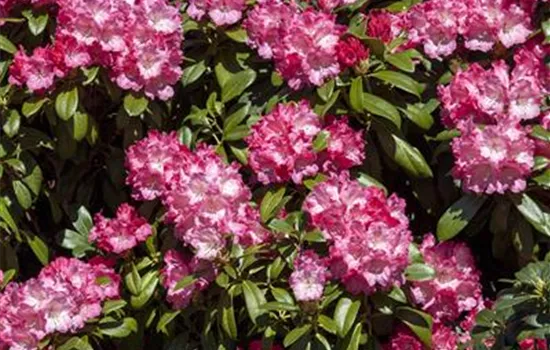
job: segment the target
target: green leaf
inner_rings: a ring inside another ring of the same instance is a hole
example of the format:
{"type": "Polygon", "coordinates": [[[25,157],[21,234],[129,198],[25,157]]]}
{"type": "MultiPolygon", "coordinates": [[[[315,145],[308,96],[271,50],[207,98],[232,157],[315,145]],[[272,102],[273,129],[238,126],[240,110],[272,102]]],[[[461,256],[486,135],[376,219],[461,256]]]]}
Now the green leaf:
{"type": "Polygon", "coordinates": [[[328,147],[328,143],[330,136],[330,132],[326,131],[322,130],[324,131],[319,132],[315,138],[313,142],[313,150],[318,153],[324,150],[328,147]]]}
{"type": "Polygon", "coordinates": [[[132,93],[128,93],[124,98],[123,104],[126,112],[131,116],[135,117],[141,115],[147,108],[149,103],[148,99],[144,96],[139,96],[132,93]]]}
{"type": "Polygon", "coordinates": [[[202,60],[184,69],[183,74],[181,80],[183,87],[186,87],[190,85],[199,79],[203,75],[206,70],[206,64],[205,60],[202,60]]]}
{"type": "Polygon", "coordinates": [[[316,333],[315,336],[316,340],[327,350],[331,350],[332,348],[330,344],[326,338],[320,333],[316,333]]]}
{"type": "Polygon", "coordinates": [[[228,29],[224,30],[225,35],[234,41],[241,43],[246,43],[248,38],[247,32],[241,27],[237,27],[234,29],[228,29]]]}
{"type": "Polygon", "coordinates": [[[75,257],[80,258],[84,257],[88,251],[93,251],[94,249],[90,244],[88,240],[88,234],[84,235],[78,232],[71,230],[63,230],[63,239],[61,243],[61,246],[67,249],[70,249],[75,257]]]}
{"type": "Polygon", "coordinates": [[[405,51],[392,54],[385,54],[385,60],[394,66],[406,72],[411,73],[415,72],[415,64],[412,58],[418,58],[420,54],[415,50],[409,50],[405,51]]]}
{"type": "Polygon", "coordinates": [[[40,262],[45,266],[49,263],[49,252],[48,247],[40,237],[28,232],[24,232],[27,242],[31,248],[31,249],[40,262]]]}
{"type": "Polygon", "coordinates": [[[49,16],[47,12],[41,13],[36,15],[30,10],[26,10],[21,13],[27,19],[30,32],[35,36],[41,34],[45,29],[49,20],[49,16]]]}
{"type": "Polygon", "coordinates": [[[228,292],[229,293],[225,293],[221,299],[221,306],[222,310],[221,315],[221,321],[222,327],[227,334],[231,339],[236,340],[238,336],[237,326],[233,304],[233,300],[232,293],[228,292]]]}
{"type": "Polygon", "coordinates": [[[229,145],[231,151],[235,156],[240,163],[244,165],[247,165],[248,163],[248,149],[246,148],[243,149],[239,148],[229,145]]]}
{"type": "Polygon", "coordinates": [[[134,295],[138,295],[141,291],[142,287],[142,280],[140,275],[135,265],[132,262],[131,267],[131,271],[126,274],[124,278],[127,289],[134,295]]]}
{"type": "Polygon", "coordinates": [[[245,104],[239,104],[237,109],[228,116],[224,121],[224,134],[230,132],[242,122],[247,116],[251,106],[250,101],[245,104]]]}
{"type": "Polygon", "coordinates": [[[537,202],[532,199],[525,193],[520,197],[513,197],[514,204],[518,210],[531,225],[538,231],[546,235],[546,236],[550,236],[550,213],[542,209],[537,202]]]}
{"type": "Polygon", "coordinates": [[[88,114],[83,112],[77,111],[74,115],[72,119],[73,131],[73,136],[76,141],[80,141],[86,137],[88,130],[88,125],[89,119],[88,114]]]}
{"type": "Polygon", "coordinates": [[[7,52],[11,54],[15,54],[17,52],[17,48],[16,47],[8,38],[3,35],[0,34],[0,50],[7,52]]]}
{"type": "Polygon", "coordinates": [[[0,218],[6,223],[13,233],[18,234],[19,230],[8,208],[4,199],[0,197],[0,218]]]}
{"type": "Polygon", "coordinates": [[[547,45],[550,40],[550,18],[543,21],[541,26],[544,34],[545,36],[545,45],[546,43],[547,45]]]}
{"type": "Polygon", "coordinates": [[[75,337],[77,336],[71,338],[66,341],[61,345],[56,347],[56,350],[93,350],[93,347],[89,344],[87,336],[79,337],[75,337]]]}
{"type": "Polygon", "coordinates": [[[431,330],[432,326],[432,320],[431,316],[423,312],[417,310],[410,307],[403,306],[396,309],[396,316],[411,329],[426,346],[431,349],[432,347],[432,339],[431,341],[432,334],[431,330]]]}
{"type": "Polygon", "coordinates": [[[364,173],[360,172],[358,177],[357,180],[360,184],[366,187],[374,186],[379,188],[384,191],[384,192],[387,196],[388,192],[385,186],[377,180],[374,178],[364,173]]]}
{"type": "Polygon", "coordinates": [[[3,130],[8,137],[11,138],[15,136],[19,131],[21,119],[21,117],[18,111],[16,110],[10,110],[8,113],[5,123],[3,125],[3,130]]]}
{"type": "Polygon", "coordinates": [[[276,302],[271,301],[273,302],[268,302],[260,306],[260,309],[268,311],[283,311],[281,310],[288,311],[296,311],[300,309],[295,305],[282,302],[274,301],[276,302]]]}
{"type": "Polygon", "coordinates": [[[24,116],[28,118],[39,112],[44,104],[48,101],[48,99],[44,97],[38,97],[34,96],[24,102],[23,103],[22,108],[22,112],[24,116]]]}
{"type": "MultiPolygon", "coordinates": [[[[283,303],[287,305],[294,305],[295,303],[293,298],[290,294],[289,292],[282,288],[272,287],[271,292],[273,296],[278,302],[283,303]]],[[[271,279],[276,279],[276,277],[271,279]]]]}
{"type": "Polygon", "coordinates": [[[221,88],[221,97],[223,104],[231,100],[236,97],[240,96],[255,80],[257,75],[255,71],[250,69],[248,69],[237,73],[233,75],[225,82],[221,88]]]}
{"type": "Polygon", "coordinates": [[[244,138],[249,134],[250,130],[248,126],[246,125],[238,125],[230,131],[226,132],[224,132],[224,140],[227,141],[236,141],[240,140],[244,138]]]}
{"type": "Polygon", "coordinates": [[[15,193],[17,199],[22,208],[27,209],[31,208],[32,202],[32,197],[30,192],[28,188],[21,181],[17,180],[12,182],[12,186],[15,193]]]}
{"type": "Polygon", "coordinates": [[[108,300],[104,303],[102,311],[103,314],[108,314],[115,311],[122,309],[127,305],[127,303],[124,299],[120,299],[118,300],[108,300]]]}
{"type": "Polygon", "coordinates": [[[188,275],[183,278],[175,285],[174,290],[175,291],[177,291],[185,288],[188,287],[193,284],[197,281],[197,278],[193,275],[188,275]]]}
{"type": "Polygon", "coordinates": [[[538,139],[548,142],[550,142],[550,131],[548,131],[541,126],[540,125],[536,125],[532,128],[531,135],[532,136],[538,139]]]}
{"type": "Polygon", "coordinates": [[[0,290],[6,286],[15,276],[16,274],[16,270],[14,269],[9,269],[11,270],[4,271],[4,275],[3,280],[0,284],[0,290]]]}
{"type": "MultiPolygon", "coordinates": [[[[132,333],[137,333],[138,329],[138,325],[137,321],[133,318],[127,317],[122,320],[122,322],[115,322],[119,324],[111,328],[103,328],[105,324],[100,325],[103,327],[99,331],[104,335],[114,338],[124,338],[128,337],[132,333]]],[[[109,325],[114,322],[108,322],[109,325]]]]}
{"type": "Polygon", "coordinates": [[[371,76],[381,80],[402,90],[410,93],[420,98],[425,88],[424,85],[417,82],[410,77],[404,74],[399,72],[389,71],[381,71],[371,74],[371,76]]]}
{"type": "Polygon", "coordinates": [[[321,327],[328,332],[332,334],[337,334],[339,328],[337,323],[331,318],[325,315],[320,315],[318,318],[318,322],[321,327]]]}
{"type": "Polygon", "coordinates": [[[77,219],[73,224],[74,228],[81,234],[87,237],[89,233],[93,226],[93,221],[91,216],[87,209],[83,206],[82,206],[78,209],[77,214],[77,219]]]}
{"type": "Polygon", "coordinates": [[[392,104],[381,98],[377,96],[367,93],[363,93],[363,102],[365,110],[375,115],[383,117],[387,119],[397,126],[397,128],[401,128],[401,117],[398,110],[392,104]]]}
{"type": "Polygon", "coordinates": [[[66,121],[70,119],[74,115],[77,110],[79,102],[79,98],[78,91],[77,87],[73,87],[72,89],[59,93],[55,101],[55,108],[56,112],[61,119],[66,121]]]}
{"type": "Polygon", "coordinates": [[[435,270],[431,266],[421,263],[415,263],[408,266],[405,270],[405,275],[408,281],[425,281],[430,280],[434,278],[436,274],[435,270]]]}
{"type": "Polygon", "coordinates": [[[339,300],[336,306],[334,313],[334,321],[336,322],[338,329],[338,334],[341,338],[345,337],[352,327],[354,323],[358,313],[361,304],[359,300],[353,301],[348,298],[343,297],[339,300]]]}
{"type": "Polygon", "coordinates": [[[399,108],[405,115],[408,119],[421,128],[425,130],[429,130],[432,126],[434,122],[434,120],[432,116],[428,110],[423,108],[423,104],[417,104],[413,105],[411,104],[407,104],[407,109],[399,108]]]}
{"type": "Polygon", "coordinates": [[[350,339],[346,348],[346,350],[358,350],[359,348],[360,343],[361,339],[362,325],[363,324],[359,323],[354,327],[353,333],[351,335],[350,339]]]}
{"type": "Polygon", "coordinates": [[[441,240],[447,240],[452,238],[462,231],[473,218],[479,210],[487,198],[483,196],[479,196],[470,194],[466,194],[447,209],[445,213],[440,218],[437,225],[437,237],[441,240]]]}
{"type": "Polygon", "coordinates": [[[176,310],[178,311],[168,311],[161,316],[159,321],[156,327],[157,332],[161,332],[167,334],[168,334],[168,331],[166,330],[166,326],[174,320],[181,312],[181,310],[176,310]]]}
{"type": "Polygon", "coordinates": [[[246,307],[251,320],[255,325],[257,318],[264,312],[259,307],[267,302],[264,295],[255,283],[246,280],[242,282],[242,287],[245,300],[246,307]]]}
{"type": "Polygon", "coordinates": [[[147,273],[142,277],[142,285],[141,292],[136,296],[131,296],[130,303],[134,309],[141,309],[150,300],[154,293],[159,282],[158,271],[151,271],[147,273]]]}
{"type": "Polygon", "coordinates": [[[260,215],[262,222],[266,222],[277,214],[277,213],[281,208],[282,201],[286,191],[285,187],[276,190],[272,190],[266,193],[261,203],[260,208],[260,215]]]}
{"type": "Polygon", "coordinates": [[[329,100],[332,95],[334,91],[335,83],[334,79],[332,79],[324,84],[316,90],[319,97],[325,102],[329,100]]]}
{"type": "Polygon", "coordinates": [[[305,324],[290,331],[285,337],[283,341],[283,345],[287,348],[296,342],[303,337],[307,336],[308,335],[311,328],[311,324],[305,324]]]}
{"type": "Polygon", "coordinates": [[[354,111],[359,112],[363,112],[364,108],[363,102],[364,100],[363,95],[364,97],[363,86],[363,76],[358,76],[353,79],[351,83],[349,94],[350,105],[354,111]]]}
{"type": "Polygon", "coordinates": [[[540,175],[537,176],[532,179],[537,183],[537,184],[546,188],[550,188],[550,169],[548,169],[540,175]]]}
{"type": "Polygon", "coordinates": [[[178,131],[178,137],[180,142],[190,148],[193,140],[193,134],[192,130],[188,127],[186,126],[182,126],[178,131]]]}
{"type": "Polygon", "coordinates": [[[395,150],[393,156],[394,160],[411,175],[418,178],[430,178],[434,176],[431,169],[424,158],[422,154],[419,150],[395,135],[391,135],[395,144],[395,150]]]}

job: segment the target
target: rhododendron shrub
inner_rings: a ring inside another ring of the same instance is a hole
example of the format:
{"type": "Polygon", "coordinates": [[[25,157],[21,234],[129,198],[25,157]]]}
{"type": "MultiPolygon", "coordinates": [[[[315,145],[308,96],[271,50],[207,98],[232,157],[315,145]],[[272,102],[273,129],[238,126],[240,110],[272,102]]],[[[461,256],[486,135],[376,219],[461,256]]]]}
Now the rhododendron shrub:
{"type": "Polygon", "coordinates": [[[550,341],[550,94],[550,2],[546,0],[318,0],[189,0],[0,0],[0,350],[47,349],[297,349],[486,350],[547,349],[550,341]]]}

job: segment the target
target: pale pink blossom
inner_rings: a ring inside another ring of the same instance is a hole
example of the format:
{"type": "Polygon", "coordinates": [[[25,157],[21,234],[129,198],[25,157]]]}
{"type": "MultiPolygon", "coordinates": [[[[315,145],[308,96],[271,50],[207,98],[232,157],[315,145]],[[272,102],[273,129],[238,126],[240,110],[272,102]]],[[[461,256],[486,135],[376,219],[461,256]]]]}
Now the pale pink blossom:
{"type": "Polygon", "coordinates": [[[89,241],[97,244],[99,248],[107,252],[118,254],[122,254],[137,246],[140,242],[144,242],[153,232],[151,227],[144,218],[140,216],[136,209],[132,207],[127,203],[123,203],[118,207],[115,218],[111,219],[107,219],[100,213],[96,214],[94,219],[95,224],[89,234],[89,241]]]}
{"type": "Polygon", "coordinates": [[[291,4],[286,4],[278,0],[267,0],[257,5],[243,24],[249,34],[249,46],[259,49],[259,54],[265,58],[273,57],[276,69],[287,82],[292,89],[297,90],[309,85],[320,86],[326,81],[338,75],[341,69],[338,61],[337,48],[340,37],[344,32],[344,27],[336,23],[334,15],[317,11],[311,8],[302,11],[298,6],[291,4]],[[273,10],[273,19],[269,14],[273,10]]]}
{"type": "Polygon", "coordinates": [[[466,244],[448,241],[436,244],[433,235],[427,235],[420,247],[425,263],[435,270],[435,276],[432,280],[412,282],[411,291],[413,301],[433,316],[435,320],[444,322],[457,320],[461,313],[476,309],[482,301],[481,296],[480,273],[476,266],[472,253],[466,244]]]}
{"type": "Polygon", "coordinates": [[[185,256],[177,251],[172,249],[166,252],[164,256],[165,267],[161,270],[161,283],[167,290],[167,300],[171,305],[173,309],[181,309],[187,307],[191,301],[194,295],[207,288],[214,279],[217,273],[213,266],[209,263],[195,258],[189,258],[185,256]],[[183,288],[176,288],[177,284],[187,277],[194,280],[183,288]]]}
{"type": "Polygon", "coordinates": [[[39,342],[47,336],[59,333],[73,333],[84,327],[88,320],[98,317],[101,313],[103,301],[119,297],[120,278],[112,269],[101,263],[95,262],[85,263],[76,259],[57,258],[41,271],[37,278],[33,278],[23,283],[10,283],[0,295],[0,346],[5,344],[13,349],[29,350],[37,348],[39,342]]]}
{"type": "Polygon", "coordinates": [[[511,192],[515,193],[522,192],[526,186],[526,180],[529,175],[534,164],[534,144],[522,127],[518,125],[510,125],[503,123],[495,125],[488,125],[483,128],[476,126],[471,122],[463,126],[461,136],[452,140],[452,150],[456,161],[452,172],[454,177],[462,182],[462,186],[465,190],[486,194],[511,192]]]}
{"type": "Polygon", "coordinates": [[[307,250],[300,253],[294,261],[294,270],[290,276],[289,283],[297,300],[300,301],[317,301],[322,298],[323,292],[327,279],[328,269],[326,261],[322,259],[312,250],[307,250]]]}
{"type": "Polygon", "coordinates": [[[408,263],[408,250],[412,237],[408,227],[409,222],[405,214],[405,202],[394,194],[387,198],[381,189],[374,187],[364,187],[357,182],[350,179],[348,171],[344,171],[338,176],[334,175],[329,179],[315,186],[304,202],[304,210],[311,216],[313,226],[319,227],[331,245],[329,249],[331,270],[334,276],[342,281],[348,290],[355,294],[362,293],[371,294],[378,290],[387,290],[404,282],[403,272],[408,263]]]}
{"type": "Polygon", "coordinates": [[[182,163],[186,162],[192,155],[186,146],[180,143],[175,132],[166,134],[152,129],[147,137],[137,142],[126,150],[126,157],[125,166],[128,172],[126,183],[133,188],[133,198],[140,200],[151,200],[160,197],[165,191],[168,184],[182,163]]]}

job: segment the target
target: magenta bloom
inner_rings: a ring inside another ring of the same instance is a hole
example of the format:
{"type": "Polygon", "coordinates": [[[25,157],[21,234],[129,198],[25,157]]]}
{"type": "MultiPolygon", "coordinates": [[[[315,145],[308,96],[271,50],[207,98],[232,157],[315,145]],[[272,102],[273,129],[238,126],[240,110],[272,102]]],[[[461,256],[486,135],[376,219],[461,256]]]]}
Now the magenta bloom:
{"type": "Polygon", "coordinates": [[[10,283],[0,296],[0,345],[6,345],[16,349],[36,349],[39,341],[51,334],[75,332],[84,327],[87,321],[100,315],[103,300],[119,297],[119,291],[120,277],[110,268],[102,264],[85,263],[76,259],[58,258],[43,269],[37,278],[30,279],[24,283],[10,283]]]}
{"type": "Polygon", "coordinates": [[[470,123],[462,129],[462,135],[452,141],[452,149],[455,159],[455,165],[453,169],[453,176],[461,181],[464,189],[478,193],[504,193],[508,191],[516,193],[524,191],[526,184],[526,178],[530,175],[534,162],[534,144],[522,127],[517,125],[507,125],[503,123],[496,125],[490,125],[480,128],[470,123]]]}
{"type": "Polygon", "coordinates": [[[180,163],[168,189],[163,193],[162,200],[167,209],[167,221],[176,225],[176,236],[195,249],[196,256],[201,259],[212,260],[216,258],[221,251],[225,249],[228,234],[233,234],[235,242],[242,245],[259,244],[269,239],[270,235],[259,223],[259,216],[257,209],[250,207],[249,201],[251,197],[251,191],[244,183],[239,172],[239,166],[235,163],[227,166],[216,153],[213,147],[200,144],[188,160],[180,163]]]}
{"type": "Polygon", "coordinates": [[[175,250],[170,250],[165,253],[164,260],[165,266],[161,273],[161,280],[162,284],[167,290],[167,301],[171,304],[174,309],[181,309],[187,307],[195,294],[207,288],[211,281],[215,280],[216,272],[213,266],[207,262],[195,258],[191,259],[186,258],[182,254],[175,250]],[[177,290],[175,288],[178,283],[186,277],[192,275],[197,280],[185,287],[177,290]]]}
{"type": "Polygon", "coordinates": [[[190,17],[196,20],[201,20],[207,13],[210,18],[217,26],[221,26],[235,24],[241,19],[243,10],[244,10],[246,4],[244,0],[191,0],[187,12],[190,17]]]}
{"type": "Polygon", "coordinates": [[[337,48],[338,60],[342,67],[352,67],[364,60],[368,59],[369,55],[369,49],[364,46],[359,40],[351,36],[339,41],[337,48]]]}
{"type": "MultiPolygon", "coordinates": [[[[388,343],[383,346],[383,350],[424,350],[427,348],[407,326],[399,325],[388,343]]],[[[454,350],[458,349],[457,345],[460,343],[456,333],[450,328],[440,323],[434,323],[432,330],[432,349],[443,350],[454,350]]]]}
{"type": "MultiPolygon", "coordinates": [[[[182,72],[180,65],[182,61],[181,43],[183,39],[181,28],[181,19],[178,9],[164,0],[145,0],[137,2],[122,0],[57,0],[58,10],[56,35],[54,45],[36,49],[32,56],[28,57],[22,52],[18,53],[10,70],[10,83],[20,86],[26,85],[31,91],[43,91],[49,89],[54,83],[54,79],[66,76],[71,69],[96,64],[107,68],[112,80],[123,89],[144,92],[148,97],[166,100],[174,95],[172,85],[178,82],[182,72]]],[[[38,6],[50,1],[32,1],[38,6]]]]}
{"type": "Polygon", "coordinates": [[[542,101],[545,93],[543,70],[540,66],[540,61],[531,51],[522,50],[515,56],[516,65],[510,75],[508,67],[504,61],[496,61],[490,69],[485,70],[477,63],[472,64],[467,70],[457,73],[450,84],[445,87],[439,86],[439,94],[443,104],[443,121],[447,127],[460,127],[461,123],[470,120],[476,123],[489,124],[495,124],[502,121],[508,123],[537,118],[541,112],[542,101]]]}
{"type": "Polygon", "coordinates": [[[191,153],[186,146],[180,143],[175,132],[167,134],[152,130],[147,137],[137,142],[126,150],[126,157],[125,166],[128,172],[126,183],[133,188],[133,197],[138,200],[151,200],[160,197],[166,190],[167,185],[170,181],[181,164],[191,157],[191,153]]]}
{"type": "Polygon", "coordinates": [[[473,256],[468,246],[464,243],[450,242],[444,242],[436,244],[433,235],[427,235],[420,248],[426,264],[435,269],[436,275],[434,279],[427,281],[413,282],[411,289],[413,300],[433,316],[435,320],[444,322],[457,320],[461,313],[471,311],[483,305],[480,281],[480,273],[476,268],[473,256]]]}
{"type": "Polygon", "coordinates": [[[327,80],[338,75],[341,69],[337,57],[337,46],[340,37],[344,32],[344,27],[336,24],[334,15],[309,9],[302,11],[295,4],[286,4],[278,0],[268,0],[260,3],[252,10],[243,25],[249,34],[249,46],[258,49],[260,56],[264,58],[274,58],[276,69],[295,91],[309,85],[320,86],[327,80]]]}
{"type": "Polygon", "coordinates": [[[107,252],[118,254],[122,254],[128,251],[147,239],[152,233],[152,229],[147,220],[140,216],[136,209],[126,203],[122,203],[117,210],[116,217],[112,219],[106,219],[101,213],[95,214],[95,224],[90,232],[89,237],[90,242],[95,242],[99,248],[107,252]]]}
{"type": "Polygon", "coordinates": [[[305,99],[297,103],[279,104],[268,114],[264,116],[252,127],[250,135],[245,139],[249,146],[249,162],[259,181],[265,184],[286,182],[291,180],[297,184],[301,184],[305,178],[314,176],[321,170],[326,173],[339,172],[361,164],[365,157],[363,137],[362,131],[355,131],[348,124],[347,117],[338,118],[328,117],[329,122],[323,130],[320,117],[315,114],[305,99]],[[327,135],[327,144],[325,149],[319,152],[314,151],[314,142],[321,131],[327,135]]]}
{"type": "Polygon", "coordinates": [[[326,261],[322,259],[312,250],[307,250],[299,254],[299,255],[294,261],[294,270],[289,279],[289,283],[293,291],[295,296],[298,301],[317,301],[322,298],[324,287],[326,283],[328,271],[326,261]]]}
{"type": "Polygon", "coordinates": [[[54,54],[53,49],[49,46],[44,48],[36,48],[31,56],[27,56],[22,48],[15,54],[13,63],[10,67],[9,83],[14,85],[21,86],[26,85],[31,92],[44,92],[54,85],[55,79],[65,76],[66,73],[61,61],[62,58],[54,54]]]}
{"type": "Polygon", "coordinates": [[[357,182],[350,180],[348,173],[344,171],[338,176],[334,175],[328,180],[317,185],[304,201],[304,209],[311,217],[313,224],[320,229],[331,244],[330,249],[330,264],[333,275],[342,281],[348,290],[354,294],[361,293],[371,294],[378,290],[385,290],[403,284],[403,272],[408,263],[408,249],[412,239],[408,226],[408,221],[404,211],[406,202],[394,195],[387,198],[378,187],[364,187],[357,182]]]}
{"type": "Polygon", "coordinates": [[[363,138],[363,132],[354,130],[349,126],[347,117],[345,116],[338,119],[334,117],[327,117],[328,122],[323,131],[329,134],[327,148],[319,154],[319,161],[320,167],[324,173],[340,172],[362,164],[365,158],[365,142],[363,138]]]}
{"type": "Polygon", "coordinates": [[[262,117],[251,129],[251,134],[245,139],[249,146],[249,159],[250,165],[257,175],[259,181],[265,184],[285,182],[292,179],[296,183],[301,183],[304,178],[315,175],[319,169],[316,163],[317,157],[313,149],[313,140],[321,129],[320,119],[313,111],[307,101],[303,100],[299,103],[277,104],[272,112],[262,117]]]}

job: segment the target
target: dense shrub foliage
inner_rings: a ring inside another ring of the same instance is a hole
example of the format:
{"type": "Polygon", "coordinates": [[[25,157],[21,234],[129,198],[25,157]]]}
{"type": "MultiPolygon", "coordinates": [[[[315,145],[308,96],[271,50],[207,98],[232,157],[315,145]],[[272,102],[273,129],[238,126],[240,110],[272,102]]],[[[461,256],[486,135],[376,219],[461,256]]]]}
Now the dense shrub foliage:
{"type": "Polygon", "coordinates": [[[0,0],[0,349],[350,349],[421,350],[548,349],[550,333],[550,2],[543,0],[321,0],[317,1],[241,0],[0,0]]]}

